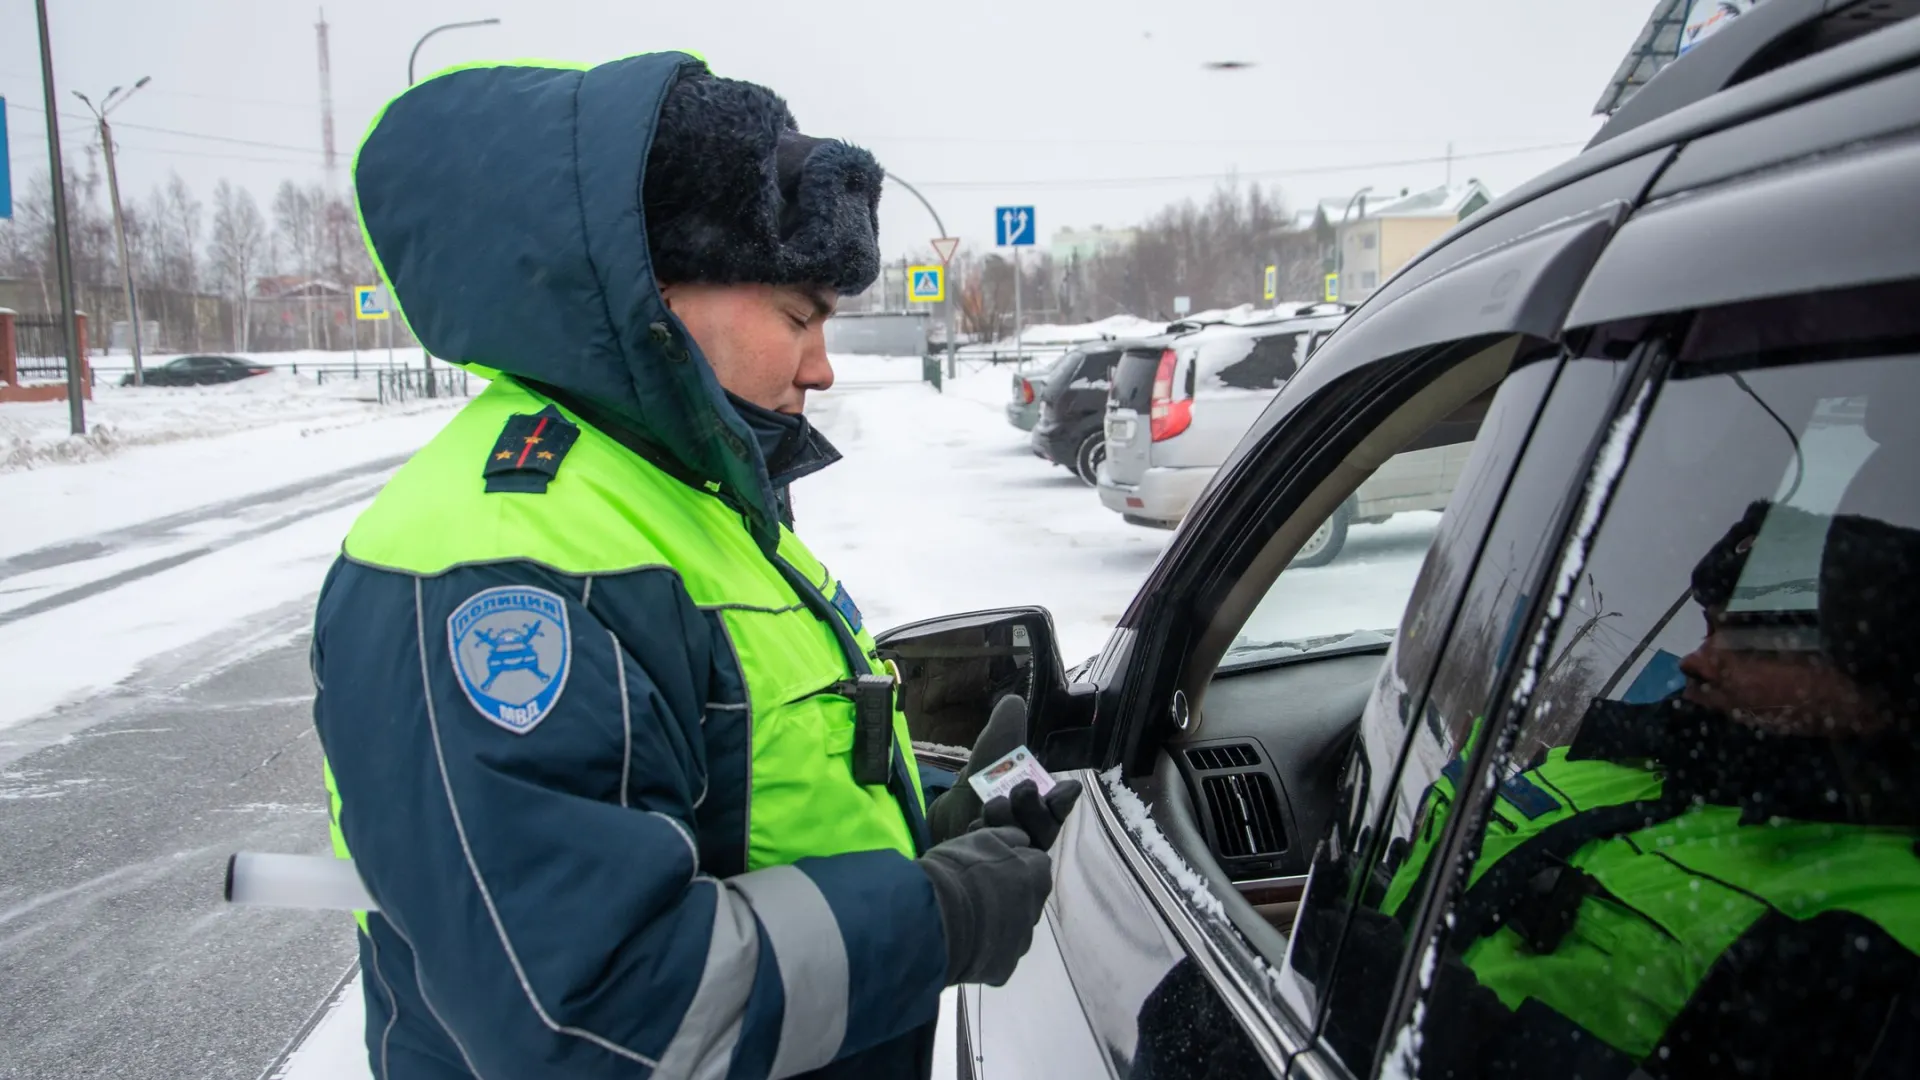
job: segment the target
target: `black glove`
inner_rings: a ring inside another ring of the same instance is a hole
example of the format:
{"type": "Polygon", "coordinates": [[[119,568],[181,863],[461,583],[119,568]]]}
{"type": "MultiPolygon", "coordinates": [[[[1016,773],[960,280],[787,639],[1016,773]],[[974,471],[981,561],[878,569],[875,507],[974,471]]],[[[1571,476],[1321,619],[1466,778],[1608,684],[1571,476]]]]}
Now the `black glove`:
{"type": "Polygon", "coordinates": [[[1045,853],[1029,845],[1027,835],[1019,828],[984,828],[937,845],[917,860],[934,888],[950,959],[945,984],[980,983],[1003,986],[1031,945],[1033,928],[1042,914],[1051,886],[1051,861],[1045,853]]]}
{"type": "Polygon", "coordinates": [[[1025,832],[1033,846],[1043,851],[1051,849],[1063,824],[1081,793],[1082,785],[1076,780],[1058,781],[1043,798],[1034,782],[1024,781],[1014,787],[1007,795],[993,800],[983,807],[981,820],[974,823],[974,828],[1018,827],[1025,832]]]}
{"type": "Polygon", "coordinates": [[[970,777],[1023,744],[1027,736],[1027,712],[1024,700],[1017,695],[1010,694],[996,703],[985,726],[972,747],[968,763],[960,772],[953,787],[934,800],[928,809],[928,823],[932,838],[936,844],[961,835],[982,815],[981,801],[969,782],[970,777]]]}

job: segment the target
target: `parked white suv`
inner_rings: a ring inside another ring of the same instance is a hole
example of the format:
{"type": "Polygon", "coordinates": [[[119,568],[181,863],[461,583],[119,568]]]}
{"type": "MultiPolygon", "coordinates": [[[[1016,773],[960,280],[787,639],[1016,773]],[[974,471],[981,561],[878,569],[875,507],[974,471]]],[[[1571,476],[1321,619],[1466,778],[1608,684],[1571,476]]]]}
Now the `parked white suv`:
{"type": "MultiPolygon", "coordinates": [[[[1263,324],[1210,326],[1164,347],[1129,349],[1115,369],[1105,417],[1107,453],[1097,484],[1103,504],[1137,525],[1174,528],[1249,428],[1310,353],[1345,320],[1345,307],[1327,305],[1308,308],[1287,318],[1263,324]]],[[[1406,452],[1388,461],[1318,532],[1296,558],[1295,565],[1321,565],[1336,558],[1350,525],[1377,522],[1399,512],[1443,509],[1466,460],[1465,447],[1439,446],[1406,452]]]]}

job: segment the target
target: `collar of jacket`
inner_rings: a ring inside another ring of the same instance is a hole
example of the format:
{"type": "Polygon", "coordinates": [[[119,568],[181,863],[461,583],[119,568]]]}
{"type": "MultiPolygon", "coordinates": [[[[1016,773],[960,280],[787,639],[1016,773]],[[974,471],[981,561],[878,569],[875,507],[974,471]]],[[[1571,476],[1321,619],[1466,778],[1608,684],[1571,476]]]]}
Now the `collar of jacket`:
{"type": "Polygon", "coordinates": [[[814,429],[804,415],[792,415],[770,410],[746,401],[728,391],[727,399],[752,433],[763,458],[770,481],[777,490],[783,490],[799,479],[819,471],[840,460],[841,455],[821,433],[814,429]]]}
{"type": "Polygon", "coordinates": [[[1603,699],[1594,701],[1568,751],[1569,760],[1654,760],[1665,773],[1664,798],[1741,808],[1741,824],[1761,824],[1774,817],[1867,825],[1920,826],[1920,796],[1915,795],[1916,755],[1901,733],[1869,738],[1835,738],[1770,734],[1673,695],[1658,701],[1638,704],[1603,699]]]}

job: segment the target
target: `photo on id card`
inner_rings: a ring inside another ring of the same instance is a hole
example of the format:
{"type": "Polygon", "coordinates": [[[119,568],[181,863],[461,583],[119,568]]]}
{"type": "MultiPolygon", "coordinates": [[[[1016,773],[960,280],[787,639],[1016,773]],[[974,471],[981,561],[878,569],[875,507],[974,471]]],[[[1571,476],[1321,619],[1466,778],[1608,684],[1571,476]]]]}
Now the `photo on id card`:
{"type": "Polygon", "coordinates": [[[969,781],[983,802],[1006,795],[1021,782],[1031,780],[1043,796],[1054,787],[1054,781],[1026,746],[1022,745],[970,777],[969,781]]]}

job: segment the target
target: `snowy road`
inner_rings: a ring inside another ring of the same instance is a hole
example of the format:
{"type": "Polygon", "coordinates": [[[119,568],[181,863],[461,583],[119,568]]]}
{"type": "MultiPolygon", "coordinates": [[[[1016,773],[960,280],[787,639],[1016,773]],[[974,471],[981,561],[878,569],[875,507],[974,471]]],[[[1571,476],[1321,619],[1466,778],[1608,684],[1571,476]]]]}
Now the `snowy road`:
{"type": "MultiPolygon", "coordinates": [[[[0,1080],[48,1077],[364,1077],[357,1027],[351,924],[339,916],[225,908],[218,898],[225,856],[235,849],[319,853],[328,847],[304,649],[313,596],[348,524],[393,467],[445,421],[444,411],[304,429],[292,424],[123,450],[101,460],[0,475],[0,505],[31,508],[0,532],[0,656],[10,690],[0,701],[0,1034],[0,1080]]],[[[799,533],[850,587],[872,626],[1006,604],[1040,604],[1053,610],[1068,663],[1096,652],[1170,535],[1126,525],[1065,471],[1038,461],[1001,413],[1007,373],[991,370],[958,379],[941,395],[917,383],[918,362],[842,361],[842,388],[817,397],[809,412],[847,459],[795,488],[799,533]]],[[[1423,544],[1383,534],[1364,571],[1410,577],[1423,544]]]]}

